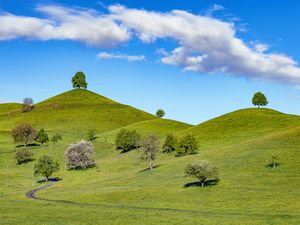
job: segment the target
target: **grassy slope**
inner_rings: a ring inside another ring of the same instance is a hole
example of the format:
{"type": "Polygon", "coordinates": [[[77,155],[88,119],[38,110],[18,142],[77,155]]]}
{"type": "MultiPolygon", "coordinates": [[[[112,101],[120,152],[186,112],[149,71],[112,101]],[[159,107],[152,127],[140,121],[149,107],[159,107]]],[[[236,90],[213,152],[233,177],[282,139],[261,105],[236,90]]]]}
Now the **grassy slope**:
{"type": "Polygon", "coordinates": [[[76,89],[62,94],[49,99],[36,105],[34,111],[27,113],[18,112],[11,115],[0,115],[0,130],[9,130],[17,124],[24,122],[30,123],[37,128],[44,128],[48,130],[63,132],[68,132],[77,133],[77,136],[82,136],[81,132],[84,132],[90,129],[94,129],[98,132],[108,131],[134,123],[155,118],[153,115],[147,113],[129,106],[120,104],[104,97],[89,91],[76,89]]]}
{"type": "MultiPolygon", "coordinates": [[[[27,190],[40,185],[36,183],[36,178],[32,178],[32,163],[19,166],[14,165],[14,148],[8,135],[0,132],[0,198],[1,204],[0,211],[1,219],[4,224],[40,224],[42,220],[44,224],[184,224],[300,224],[300,193],[299,189],[300,181],[300,138],[300,120],[298,116],[287,115],[275,111],[264,109],[248,109],[231,113],[191,128],[187,125],[169,121],[156,119],[132,124],[128,127],[136,129],[143,133],[156,132],[163,135],[171,129],[181,135],[192,133],[196,135],[202,148],[198,155],[177,158],[172,155],[159,155],[156,163],[161,165],[152,172],[140,172],[147,167],[144,162],[140,161],[140,151],[135,151],[125,154],[119,154],[110,143],[103,143],[101,137],[107,136],[108,142],[115,134],[117,130],[100,135],[95,144],[98,167],[85,171],[67,171],[63,169],[56,175],[64,179],[50,189],[40,192],[38,196],[54,199],[61,199],[86,203],[105,204],[97,207],[66,205],[59,203],[48,203],[25,199],[24,194],[27,190]],[[196,180],[183,177],[183,172],[186,164],[205,158],[218,167],[221,181],[218,185],[203,189],[197,188],[182,188],[183,184],[196,180]],[[265,168],[266,162],[272,154],[278,154],[281,165],[275,170],[265,168]]],[[[39,147],[32,149],[36,157],[43,154],[51,155],[63,164],[64,151],[69,143],[77,140],[77,136],[71,136],[56,145],[51,144],[45,147],[39,147]]]]}
{"type": "Polygon", "coordinates": [[[18,111],[20,110],[22,105],[17,103],[2,103],[4,104],[0,104],[0,115],[3,114],[11,112],[18,111]]]}
{"type": "Polygon", "coordinates": [[[191,134],[196,136],[202,146],[207,147],[211,146],[212,147],[240,143],[244,141],[255,140],[259,137],[274,131],[277,131],[300,125],[300,117],[295,115],[284,114],[274,110],[268,109],[255,109],[244,109],[229,113],[219,117],[190,128],[190,129],[179,132],[178,135],[191,134]]]}

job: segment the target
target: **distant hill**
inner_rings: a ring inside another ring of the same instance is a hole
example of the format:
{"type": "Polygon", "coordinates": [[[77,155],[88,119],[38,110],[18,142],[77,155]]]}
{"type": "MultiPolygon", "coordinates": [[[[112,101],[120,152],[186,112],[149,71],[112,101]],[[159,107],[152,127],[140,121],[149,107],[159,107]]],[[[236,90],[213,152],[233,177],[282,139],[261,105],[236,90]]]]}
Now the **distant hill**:
{"type": "Polygon", "coordinates": [[[2,103],[4,104],[0,104],[0,115],[3,114],[11,112],[18,111],[21,109],[22,104],[16,103],[2,103]]]}
{"type": "Polygon", "coordinates": [[[196,136],[200,144],[205,147],[233,144],[245,141],[254,140],[263,135],[293,127],[300,126],[300,116],[285,114],[274,110],[261,108],[261,109],[252,108],[250,109],[242,109],[213,119],[178,133],[180,135],[192,134],[196,136]]]}
{"type": "MultiPolygon", "coordinates": [[[[87,90],[75,89],[50,98],[37,104],[32,112],[26,113],[21,113],[20,109],[21,105],[15,105],[11,106],[11,110],[15,113],[3,114],[0,115],[0,130],[9,130],[16,125],[24,122],[29,123],[38,128],[43,128],[54,131],[79,132],[85,131],[90,129],[94,129],[98,132],[103,132],[115,129],[135,123],[156,118],[155,116],[127,105],[124,105],[87,90]]],[[[8,113],[10,109],[7,104],[0,106],[0,112],[8,113]]]]}

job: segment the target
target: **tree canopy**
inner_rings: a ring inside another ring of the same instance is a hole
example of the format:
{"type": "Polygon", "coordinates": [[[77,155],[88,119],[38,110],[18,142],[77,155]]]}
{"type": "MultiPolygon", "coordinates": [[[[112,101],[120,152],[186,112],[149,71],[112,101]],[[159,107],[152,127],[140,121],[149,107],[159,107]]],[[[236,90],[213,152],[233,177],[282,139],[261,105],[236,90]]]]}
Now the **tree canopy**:
{"type": "Polygon", "coordinates": [[[36,136],[36,132],[34,128],[31,125],[27,124],[21,124],[12,129],[11,134],[13,138],[16,143],[20,142],[24,144],[25,148],[27,147],[28,142],[32,141],[34,140],[36,136]]]}
{"type": "Polygon", "coordinates": [[[46,143],[49,141],[49,137],[48,134],[43,130],[45,129],[40,129],[42,130],[39,130],[35,138],[35,141],[42,144],[46,143]]]}
{"type": "Polygon", "coordinates": [[[156,156],[160,148],[160,142],[158,137],[152,134],[145,137],[145,138],[142,142],[142,146],[143,154],[142,159],[144,159],[149,165],[149,169],[152,170],[153,170],[153,162],[156,158],[156,156]]]}
{"type": "Polygon", "coordinates": [[[190,155],[196,154],[198,150],[198,143],[195,137],[191,135],[185,135],[180,141],[176,150],[177,152],[177,156],[181,156],[190,155]]]}
{"type": "Polygon", "coordinates": [[[34,172],[35,176],[40,175],[44,176],[46,178],[46,182],[48,182],[49,177],[55,172],[58,172],[60,168],[59,167],[59,163],[54,161],[50,156],[44,156],[46,155],[39,157],[38,163],[34,165],[34,172]]]}
{"type": "Polygon", "coordinates": [[[72,79],[73,88],[80,88],[78,89],[82,88],[87,89],[87,85],[88,85],[86,81],[86,77],[84,73],[80,71],[76,73],[72,79]]]}
{"type": "Polygon", "coordinates": [[[156,116],[160,118],[161,118],[165,116],[165,113],[163,109],[159,109],[158,111],[157,109],[156,116]]]}
{"type": "Polygon", "coordinates": [[[258,93],[255,93],[252,99],[252,103],[254,106],[258,106],[259,109],[260,107],[261,106],[266,106],[268,103],[268,101],[265,95],[261,92],[256,92],[258,93]]]}
{"type": "Polygon", "coordinates": [[[121,152],[126,152],[136,149],[140,146],[140,142],[141,136],[136,130],[133,130],[121,129],[117,135],[115,141],[116,149],[119,149],[123,151],[121,152]]]}

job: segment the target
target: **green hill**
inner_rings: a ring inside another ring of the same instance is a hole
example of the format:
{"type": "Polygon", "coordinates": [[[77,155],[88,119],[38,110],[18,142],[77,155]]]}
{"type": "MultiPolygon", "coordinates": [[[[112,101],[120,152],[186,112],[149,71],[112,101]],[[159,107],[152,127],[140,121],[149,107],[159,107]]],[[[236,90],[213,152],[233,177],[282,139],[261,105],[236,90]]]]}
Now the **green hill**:
{"type": "Polygon", "coordinates": [[[53,131],[69,132],[78,133],[92,129],[94,129],[98,132],[104,132],[138,122],[157,118],[154,116],[145,112],[126,105],[121,104],[89,91],[80,89],[75,89],[49,99],[37,104],[32,112],[26,113],[16,112],[11,115],[0,115],[0,130],[8,131],[17,124],[27,122],[38,128],[42,128],[53,131]]]}
{"type": "Polygon", "coordinates": [[[0,104],[0,115],[3,114],[12,112],[19,111],[21,109],[22,105],[23,104],[13,103],[4,103],[0,104]]]}
{"type": "Polygon", "coordinates": [[[137,109],[117,103],[94,93],[82,90],[74,90],[49,99],[38,104],[33,112],[23,114],[19,112],[12,113],[11,118],[6,114],[0,115],[0,129],[9,131],[14,124],[21,122],[29,122],[52,131],[59,130],[63,132],[63,140],[56,144],[50,143],[43,146],[29,147],[36,159],[42,155],[49,155],[61,163],[61,171],[54,175],[63,179],[53,186],[38,192],[36,196],[56,201],[50,202],[29,199],[25,197],[25,192],[44,185],[36,182],[40,179],[32,176],[33,161],[23,165],[17,165],[14,160],[16,148],[7,132],[0,132],[0,206],[1,224],[52,224],[55,216],[55,224],[128,224],[132,225],[173,224],[241,224],[245,225],[286,224],[300,224],[300,150],[300,117],[286,114],[268,109],[245,109],[227,114],[195,126],[170,120],[160,119],[137,109]],[[179,136],[192,134],[196,136],[200,146],[199,154],[183,157],[176,157],[172,154],[159,153],[155,162],[158,167],[151,172],[145,171],[147,164],[141,160],[141,150],[136,150],[123,154],[116,150],[112,143],[117,132],[122,128],[135,129],[143,135],[154,133],[162,137],[169,133],[174,133],[179,136]],[[97,129],[97,138],[94,143],[97,167],[82,171],[69,171],[64,168],[64,153],[69,144],[79,140],[77,131],[91,127],[97,129]],[[197,187],[183,188],[185,184],[195,182],[196,179],[183,177],[186,165],[204,159],[218,168],[220,180],[218,185],[201,188],[197,187]],[[265,167],[268,161],[273,155],[277,155],[280,165],[275,169],[265,167]],[[68,138],[64,137],[68,132],[68,138]]]}
{"type": "Polygon", "coordinates": [[[244,109],[229,113],[185,130],[178,133],[179,135],[192,134],[196,136],[200,144],[205,147],[212,147],[240,143],[244,141],[255,140],[264,135],[300,125],[300,116],[285,114],[274,110],[261,108],[261,109],[252,108],[250,109],[244,109]]]}

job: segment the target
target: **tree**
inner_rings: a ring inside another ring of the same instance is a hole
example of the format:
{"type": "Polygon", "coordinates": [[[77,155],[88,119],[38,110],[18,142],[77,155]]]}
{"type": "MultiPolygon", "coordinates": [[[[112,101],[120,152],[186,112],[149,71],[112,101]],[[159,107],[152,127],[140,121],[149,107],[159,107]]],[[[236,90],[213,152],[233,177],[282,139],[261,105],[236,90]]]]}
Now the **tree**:
{"type": "Polygon", "coordinates": [[[60,140],[62,140],[62,136],[59,134],[57,133],[53,135],[51,139],[51,142],[56,143],[60,140]]]}
{"type": "Polygon", "coordinates": [[[188,136],[183,137],[180,141],[178,145],[177,152],[177,156],[181,156],[190,155],[196,154],[198,150],[198,143],[195,137],[191,135],[186,135],[188,136]]]}
{"type": "Polygon", "coordinates": [[[33,102],[34,103],[32,98],[27,98],[29,97],[23,99],[23,101],[22,112],[24,113],[32,111],[34,108],[33,102]]]}
{"type": "Polygon", "coordinates": [[[156,116],[160,118],[161,118],[165,116],[165,113],[163,109],[159,109],[158,111],[157,109],[156,116]]]}
{"type": "Polygon", "coordinates": [[[48,134],[43,130],[45,129],[40,129],[42,130],[39,130],[35,138],[35,141],[42,144],[43,146],[43,144],[48,142],[49,141],[49,137],[48,134]]]}
{"type": "Polygon", "coordinates": [[[59,164],[56,160],[56,162],[49,156],[44,156],[46,155],[39,157],[38,163],[34,165],[34,172],[35,176],[41,175],[45,177],[46,181],[47,183],[49,179],[49,178],[53,173],[58,172],[60,168],[59,169],[59,164]]]}
{"type": "Polygon", "coordinates": [[[95,160],[94,162],[95,155],[92,143],[83,140],[76,144],[71,144],[68,148],[65,153],[65,162],[66,166],[70,169],[86,169],[90,167],[92,167],[96,165],[95,160]]]}
{"type": "Polygon", "coordinates": [[[29,162],[33,160],[33,155],[29,150],[24,148],[25,149],[22,149],[16,152],[16,158],[17,164],[20,164],[18,165],[29,162]]]}
{"type": "Polygon", "coordinates": [[[72,79],[73,88],[80,88],[78,89],[82,88],[87,89],[87,85],[88,85],[86,81],[86,77],[84,73],[80,71],[76,73],[72,79]]]}
{"type": "Polygon", "coordinates": [[[217,175],[217,170],[215,167],[211,167],[206,160],[202,160],[197,163],[193,165],[188,165],[185,170],[185,175],[191,177],[193,177],[199,179],[200,182],[202,187],[204,187],[207,180],[208,179],[212,179],[219,180],[218,176],[217,175]]]}
{"type": "Polygon", "coordinates": [[[96,138],[96,131],[92,129],[87,132],[88,141],[94,141],[96,138]]]}
{"type": "Polygon", "coordinates": [[[24,144],[25,148],[27,147],[28,143],[28,142],[33,141],[36,135],[36,131],[35,130],[31,125],[27,124],[21,124],[12,129],[11,134],[13,138],[16,143],[20,142],[24,144]]]}
{"type": "Polygon", "coordinates": [[[122,152],[127,152],[140,147],[140,143],[141,135],[136,132],[138,131],[134,130],[131,130],[123,129],[117,134],[115,142],[116,148],[122,150],[122,152]]]}
{"type": "Polygon", "coordinates": [[[262,93],[260,92],[256,92],[258,93],[255,93],[252,99],[252,103],[254,106],[258,106],[259,109],[260,107],[261,106],[266,106],[268,103],[266,96],[262,93]]]}
{"type": "Polygon", "coordinates": [[[267,167],[268,165],[268,167],[272,167],[274,170],[278,164],[279,166],[278,157],[274,155],[270,157],[268,163],[267,167]]]}
{"type": "Polygon", "coordinates": [[[163,153],[170,153],[176,150],[178,143],[178,142],[174,135],[172,134],[168,134],[163,145],[163,153]]]}
{"type": "Polygon", "coordinates": [[[160,147],[160,143],[158,137],[154,135],[151,134],[146,137],[145,138],[142,143],[142,147],[143,153],[142,159],[144,159],[149,165],[149,169],[152,170],[153,170],[153,162],[156,158],[156,156],[158,152],[160,147]]]}

